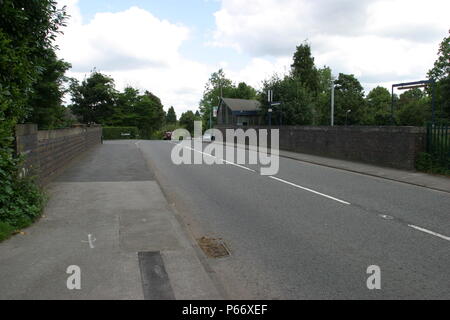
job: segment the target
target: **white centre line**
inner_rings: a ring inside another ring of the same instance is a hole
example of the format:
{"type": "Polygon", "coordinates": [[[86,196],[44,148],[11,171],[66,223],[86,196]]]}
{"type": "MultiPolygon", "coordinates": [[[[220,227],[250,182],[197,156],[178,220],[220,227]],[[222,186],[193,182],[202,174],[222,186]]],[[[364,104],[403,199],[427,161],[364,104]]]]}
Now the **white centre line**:
{"type": "MultiPolygon", "coordinates": [[[[338,202],[347,205],[351,205],[351,203],[319,192],[290,182],[273,176],[270,176],[269,178],[289,185],[321,196],[338,202]]],[[[222,159],[220,159],[210,154],[205,153],[186,146],[182,146],[185,148],[192,151],[221,160],[226,163],[240,168],[249,171],[256,173],[256,171],[241,165],[222,159]]],[[[408,226],[414,229],[442,239],[450,242],[450,237],[419,227],[414,225],[408,224],[408,226]]],[[[380,217],[386,220],[393,220],[394,218],[390,216],[384,215],[380,215],[380,217]]],[[[178,143],[170,142],[176,145],[178,143]]]]}
{"type": "Polygon", "coordinates": [[[331,196],[324,194],[308,188],[300,186],[285,180],[272,176],[270,176],[270,178],[278,181],[292,186],[309,192],[322,196],[327,198],[341,203],[347,205],[351,205],[351,203],[347,202],[331,196]]]}
{"type": "Polygon", "coordinates": [[[419,231],[432,235],[436,237],[438,237],[445,240],[450,241],[450,237],[445,236],[441,234],[428,230],[414,225],[407,225],[410,227],[419,231]]]}
{"type": "MultiPolygon", "coordinates": [[[[223,162],[237,167],[251,172],[256,173],[256,171],[252,169],[246,167],[226,160],[225,159],[221,159],[217,157],[212,155],[192,148],[187,146],[184,146],[182,147],[192,151],[197,152],[203,155],[218,159],[219,161],[223,161],[223,162]]],[[[177,143],[173,143],[173,144],[178,145],[177,143]]]]}

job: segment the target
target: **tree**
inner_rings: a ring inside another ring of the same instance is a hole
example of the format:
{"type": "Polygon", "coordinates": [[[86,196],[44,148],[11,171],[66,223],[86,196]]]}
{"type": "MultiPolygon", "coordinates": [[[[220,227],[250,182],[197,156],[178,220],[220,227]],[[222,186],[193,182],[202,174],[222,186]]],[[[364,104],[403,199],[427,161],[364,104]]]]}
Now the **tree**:
{"type": "Polygon", "coordinates": [[[173,124],[177,122],[177,116],[176,114],[173,106],[171,106],[168,111],[166,118],[166,123],[169,124],[173,124]]]}
{"type": "Polygon", "coordinates": [[[242,99],[252,100],[256,99],[257,95],[257,91],[252,87],[244,82],[242,82],[230,92],[230,96],[227,96],[227,98],[231,98],[242,99]]]}
{"type": "MultiPolygon", "coordinates": [[[[449,60],[450,52],[450,35],[443,39],[440,45],[438,53],[438,57],[435,63],[433,68],[429,71],[428,76],[430,79],[434,79],[436,82],[436,107],[442,111],[438,115],[442,120],[450,121],[450,58],[449,60]]],[[[431,96],[431,89],[429,89],[429,93],[431,96]]]]}
{"type": "Polygon", "coordinates": [[[129,126],[133,126],[137,127],[138,121],[139,116],[136,111],[136,107],[140,100],[140,95],[139,90],[129,86],[124,89],[124,92],[118,92],[117,96],[113,114],[109,120],[108,119],[108,124],[115,126],[123,126],[127,127],[129,126]]]}
{"type": "Polygon", "coordinates": [[[397,108],[396,113],[396,118],[399,125],[410,126],[421,126],[425,125],[428,120],[431,119],[431,108],[430,99],[426,93],[416,87],[415,89],[411,89],[401,94],[399,99],[396,104],[397,108]]]}
{"type": "Polygon", "coordinates": [[[137,126],[139,129],[141,137],[145,139],[150,139],[155,131],[159,130],[163,126],[165,119],[166,115],[162,104],[160,99],[149,91],[146,91],[144,95],[140,96],[139,101],[136,106],[137,120],[137,126]]]}
{"type": "Polygon", "coordinates": [[[335,123],[338,125],[344,125],[346,122],[350,125],[361,124],[363,116],[365,104],[363,88],[358,80],[352,75],[340,73],[338,78],[335,82],[335,123]]]}
{"type": "Polygon", "coordinates": [[[70,89],[73,104],[71,106],[72,112],[82,118],[84,123],[90,123],[107,124],[111,117],[113,116],[115,103],[117,96],[117,92],[115,89],[114,79],[94,70],[89,77],[80,84],[77,80],[73,80],[70,89]]]}
{"type": "Polygon", "coordinates": [[[303,45],[297,46],[296,51],[293,58],[293,63],[291,66],[291,72],[292,76],[298,80],[302,86],[306,88],[312,92],[312,93],[317,94],[319,87],[319,77],[317,69],[314,62],[314,58],[311,53],[311,48],[309,44],[305,42],[303,45]]]}
{"type": "Polygon", "coordinates": [[[16,159],[12,146],[15,125],[24,121],[30,116],[32,109],[30,102],[35,87],[46,67],[42,60],[42,52],[50,52],[55,50],[53,42],[60,27],[64,25],[64,21],[66,17],[64,9],[59,11],[56,6],[56,1],[44,0],[37,1],[21,0],[0,0],[0,182],[0,222],[3,228],[14,230],[25,227],[39,216],[43,205],[42,197],[36,185],[21,175],[20,159],[16,159]]]}
{"type": "Polygon", "coordinates": [[[276,125],[282,124],[285,125],[309,125],[312,123],[313,113],[313,94],[307,89],[301,85],[297,79],[291,76],[286,76],[282,79],[275,74],[271,79],[264,82],[263,85],[263,92],[260,98],[262,103],[262,114],[267,120],[268,116],[268,109],[271,108],[267,102],[267,90],[273,90],[274,96],[274,101],[281,102],[281,105],[273,108],[272,119],[272,123],[276,125]]]}
{"type": "Polygon", "coordinates": [[[329,125],[331,121],[331,94],[332,74],[332,70],[328,67],[324,66],[324,67],[318,70],[319,88],[317,96],[315,100],[313,112],[313,125],[329,125]]]}
{"type": "Polygon", "coordinates": [[[210,116],[213,111],[213,107],[218,107],[220,102],[221,97],[231,97],[233,94],[235,89],[231,80],[227,79],[223,70],[221,68],[220,70],[211,74],[210,78],[206,84],[204,91],[203,96],[200,102],[200,112],[202,116],[203,120],[204,127],[209,126],[210,116]]]}
{"type": "Polygon", "coordinates": [[[184,113],[181,116],[179,121],[181,126],[188,130],[192,135],[194,131],[194,121],[196,120],[195,115],[192,111],[188,111],[184,113]]]}
{"type": "Polygon", "coordinates": [[[391,109],[392,97],[390,92],[386,88],[378,86],[370,91],[366,98],[365,108],[362,120],[362,124],[367,125],[388,125],[392,123],[391,116],[391,109]]]}
{"type": "Polygon", "coordinates": [[[38,77],[38,81],[34,84],[32,93],[28,102],[32,107],[31,113],[27,118],[28,122],[36,123],[40,129],[51,129],[65,126],[67,120],[65,115],[66,109],[62,104],[63,97],[66,91],[63,87],[68,80],[64,73],[72,66],[63,60],[58,59],[56,55],[52,49],[43,50],[39,63],[44,67],[38,77]]]}

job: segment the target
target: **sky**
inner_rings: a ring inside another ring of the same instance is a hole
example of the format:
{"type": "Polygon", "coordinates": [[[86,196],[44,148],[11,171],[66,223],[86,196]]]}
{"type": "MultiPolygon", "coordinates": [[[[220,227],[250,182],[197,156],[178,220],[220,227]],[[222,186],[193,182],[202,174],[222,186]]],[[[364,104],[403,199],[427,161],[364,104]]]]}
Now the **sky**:
{"type": "Polygon", "coordinates": [[[366,92],[379,85],[389,88],[393,83],[423,80],[436,59],[440,42],[447,36],[450,28],[450,0],[219,0],[58,0],[59,7],[66,6],[70,19],[57,40],[59,57],[73,64],[68,76],[82,80],[94,69],[113,77],[119,90],[130,85],[143,91],[148,90],[160,97],[166,110],[173,105],[179,117],[186,110],[197,110],[206,83],[212,73],[222,68],[230,79],[237,83],[244,82],[260,89],[263,80],[276,73],[280,75],[289,72],[296,46],[309,41],[317,67],[330,66],[335,76],[341,73],[354,74],[361,82],[366,92]]]}

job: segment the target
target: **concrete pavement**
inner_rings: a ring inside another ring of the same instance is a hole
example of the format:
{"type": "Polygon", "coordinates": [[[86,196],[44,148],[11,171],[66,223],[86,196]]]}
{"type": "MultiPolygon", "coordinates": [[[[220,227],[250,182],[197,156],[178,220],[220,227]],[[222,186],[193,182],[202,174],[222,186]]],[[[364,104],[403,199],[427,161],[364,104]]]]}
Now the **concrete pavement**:
{"type": "Polygon", "coordinates": [[[50,185],[48,191],[50,198],[43,218],[29,229],[25,230],[25,235],[19,235],[0,244],[0,299],[168,299],[220,299],[221,296],[197,255],[190,238],[178,221],[173,210],[167,202],[138,148],[134,143],[106,143],[91,151],[50,185]],[[66,269],[73,265],[81,267],[81,290],[68,290],[66,283],[68,276],[66,269]]]}

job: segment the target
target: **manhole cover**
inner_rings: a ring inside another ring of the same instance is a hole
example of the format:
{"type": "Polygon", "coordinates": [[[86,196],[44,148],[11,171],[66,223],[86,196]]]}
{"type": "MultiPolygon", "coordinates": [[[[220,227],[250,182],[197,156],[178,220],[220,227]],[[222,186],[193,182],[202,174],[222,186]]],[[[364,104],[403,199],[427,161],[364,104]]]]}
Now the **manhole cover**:
{"type": "Polygon", "coordinates": [[[208,257],[215,258],[221,258],[226,257],[230,255],[229,251],[225,245],[222,239],[217,239],[211,238],[203,237],[197,240],[201,248],[205,253],[208,257]]]}

